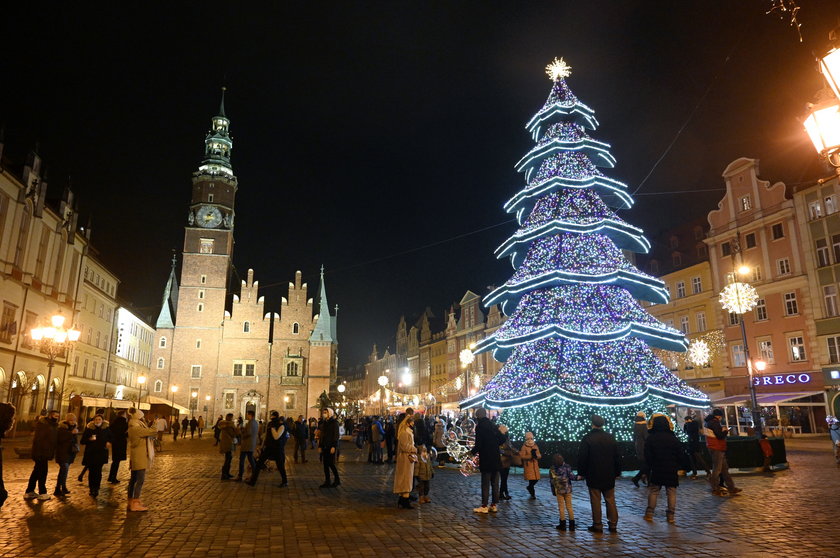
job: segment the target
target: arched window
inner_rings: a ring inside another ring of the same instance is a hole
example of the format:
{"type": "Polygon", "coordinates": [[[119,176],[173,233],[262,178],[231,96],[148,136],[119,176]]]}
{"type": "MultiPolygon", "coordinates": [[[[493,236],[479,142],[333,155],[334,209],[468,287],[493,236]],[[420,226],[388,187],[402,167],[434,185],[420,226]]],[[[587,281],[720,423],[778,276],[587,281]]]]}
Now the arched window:
{"type": "Polygon", "coordinates": [[[299,334],[299,328],[300,330],[299,323],[295,322],[292,327],[292,333],[295,334],[299,334]]]}
{"type": "Polygon", "coordinates": [[[250,322],[246,321],[243,324],[243,332],[245,333],[249,333],[250,331],[250,322]]]}
{"type": "Polygon", "coordinates": [[[159,348],[165,348],[167,343],[167,339],[164,335],[164,337],[161,337],[159,341],[159,348]]]}
{"type": "Polygon", "coordinates": [[[154,392],[158,393],[162,391],[162,387],[163,385],[161,380],[156,380],[154,384],[154,392]]]}
{"type": "Polygon", "coordinates": [[[289,362],[287,365],[287,376],[298,376],[298,364],[295,362],[289,362]]]}
{"type": "Polygon", "coordinates": [[[164,369],[165,365],[165,361],[164,358],[160,357],[157,361],[157,369],[164,369]]]}

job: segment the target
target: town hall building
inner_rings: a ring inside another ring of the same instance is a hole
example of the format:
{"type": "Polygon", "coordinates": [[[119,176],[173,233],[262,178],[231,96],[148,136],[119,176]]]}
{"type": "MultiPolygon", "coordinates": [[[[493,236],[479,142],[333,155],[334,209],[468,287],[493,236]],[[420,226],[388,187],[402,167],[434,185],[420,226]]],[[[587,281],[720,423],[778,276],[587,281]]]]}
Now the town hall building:
{"type": "Polygon", "coordinates": [[[322,267],[317,312],[313,314],[313,303],[299,270],[289,285],[288,297],[282,297],[280,313],[267,312],[252,268],[240,285],[231,285],[235,204],[238,182],[231,164],[232,143],[223,95],[219,113],[211,119],[211,128],[205,139],[205,153],[198,170],[192,175],[192,194],[186,223],[179,282],[174,257],[170,275],[165,287],[162,307],[157,321],[148,391],[150,404],[173,405],[182,415],[203,416],[210,421],[219,415],[230,413],[244,417],[247,410],[254,410],[259,418],[266,419],[269,410],[277,410],[284,416],[315,416],[319,396],[335,381],[337,365],[336,317],[330,315],[322,267]]]}

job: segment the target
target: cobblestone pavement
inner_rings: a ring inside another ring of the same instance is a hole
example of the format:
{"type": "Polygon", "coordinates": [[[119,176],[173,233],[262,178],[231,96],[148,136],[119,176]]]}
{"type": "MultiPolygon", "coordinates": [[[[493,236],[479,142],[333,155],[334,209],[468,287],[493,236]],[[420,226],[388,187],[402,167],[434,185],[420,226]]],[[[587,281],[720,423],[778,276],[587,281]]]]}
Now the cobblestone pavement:
{"type": "MultiPolygon", "coordinates": [[[[308,464],[289,464],[289,486],[281,489],[277,472],[262,475],[256,487],[219,479],[221,459],[209,439],[168,442],[147,477],[143,498],[150,512],[126,514],[127,471],[120,471],[121,485],[105,485],[95,502],[76,479],[81,465],[72,465],[67,500],[25,501],[22,497],[33,462],[17,459],[9,447],[5,451],[5,478],[10,497],[0,512],[0,556],[97,556],[207,556],[360,557],[383,556],[545,557],[552,556],[703,556],[840,556],[836,526],[840,505],[840,469],[834,465],[828,441],[789,444],[790,469],[772,474],[737,476],[736,482],[745,492],[725,499],[711,495],[704,480],[684,480],[679,489],[676,525],[666,524],[663,493],[654,523],[643,522],[644,490],[634,488],[627,477],[619,481],[617,494],[620,517],[618,533],[591,534],[584,529],[591,520],[584,482],[576,485],[574,506],[580,530],[573,533],[556,531],[557,509],[544,477],[537,486],[538,500],[528,500],[521,474],[510,476],[513,499],[502,503],[497,515],[477,515],[472,510],[479,502],[479,477],[466,478],[453,469],[437,470],[432,485],[432,502],[410,510],[398,510],[391,489],[393,467],[364,464],[354,446],[345,450],[338,468],[343,475],[340,489],[318,489],[323,477],[316,453],[310,451],[308,464]]],[[[50,465],[49,488],[54,488],[56,466],[50,465]]]]}

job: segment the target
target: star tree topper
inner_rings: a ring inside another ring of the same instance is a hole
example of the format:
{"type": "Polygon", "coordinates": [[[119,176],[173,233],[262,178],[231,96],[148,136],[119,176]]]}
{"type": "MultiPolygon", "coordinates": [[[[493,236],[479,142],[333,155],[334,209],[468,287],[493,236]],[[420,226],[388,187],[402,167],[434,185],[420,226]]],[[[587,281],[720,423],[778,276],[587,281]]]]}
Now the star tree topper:
{"type": "Polygon", "coordinates": [[[552,81],[557,81],[561,78],[565,78],[570,76],[572,68],[566,63],[562,57],[559,60],[555,57],[553,61],[546,66],[546,73],[552,81]]]}

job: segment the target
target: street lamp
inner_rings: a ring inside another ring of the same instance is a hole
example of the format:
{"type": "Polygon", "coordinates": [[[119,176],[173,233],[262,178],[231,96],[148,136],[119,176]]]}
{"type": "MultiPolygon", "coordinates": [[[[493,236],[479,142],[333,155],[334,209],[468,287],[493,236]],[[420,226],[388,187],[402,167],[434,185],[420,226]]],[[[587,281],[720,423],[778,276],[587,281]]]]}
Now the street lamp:
{"type": "Polygon", "coordinates": [[[30,338],[37,344],[40,350],[48,355],[48,373],[44,405],[44,410],[52,410],[52,402],[49,395],[53,388],[51,378],[56,356],[62,354],[70,345],[79,339],[81,332],[73,328],[67,329],[63,327],[66,318],[59,313],[51,317],[51,327],[37,327],[30,330],[30,338]]]}
{"type": "Polygon", "coordinates": [[[818,59],[819,67],[831,91],[826,89],[819,92],[817,101],[809,106],[809,116],[804,120],[804,125],[817,152],[822,156],[836,169],[840,169],[840,101],[840,51],[838,39],[840,28],[836,28],[828,35],[834,46],[825,55],[818,59]]]}
{"type": "Polygon", "coordinates": [[[139,410],[139,405],[142,399],[142,391],[143,387],[147,380],[146,376],[144,375],[140,375],[137,379],[137,381],[140,387],[139,386],[138,404],[138,408],[139,410]]]}
{"type": "MultiPolygon", "coordinates": [[[[758,295],[755,289],[748,283],[733,279],[720,294],[720,303],[724,309],[739,316],[739,319],[744,347],[744,354],[748,370],[753,422],[755,431],[759,438],[762,434],[761,413],[757,400],[752,362],[750,357],[748,340],[746,335],[744,314],[750,311],[757,305],[758,295]]],[[[739,274],[744,275],[748,274],[750,270],[748,266],[741,266],[738,270],[739,274]]],[[[759,371],[764,369],[767,364],[762,362],[762,367],[759,371]]]]}
{"type": "Polygon", "coordinates": [[[179,389],[177,385],[170,386],[170,390],[172,394],[171,398],[172,406],[172,417],[171,417],[174,421],[175,415],[175,408],[174,399],[175,395],[179,389]]]}
{"type": "Polygon", "coordinates": [[[381,389],[380,406],[380,415],[384,415],[384,404],[385,388],[388,383],[388,377],[385,375],[381,375],[377,380],[378,383],[381,389]]]}
{"type": "Polygon", "coordinates": [[[470,393],[470,389],[469,366],[475,361],[475,356],[471,349],[472,348],[466,348],[459,352],[459,359],[465,371],[465,378],[464,385],[466,389],[466,397],[469,397],[470,393]]]}
{"type": "Polygon", "coordinates": [[[337,391],[342,394],[345,392],[346,388],[347,387],[343,384],[339,384],[337,387],[337,391]]]}

